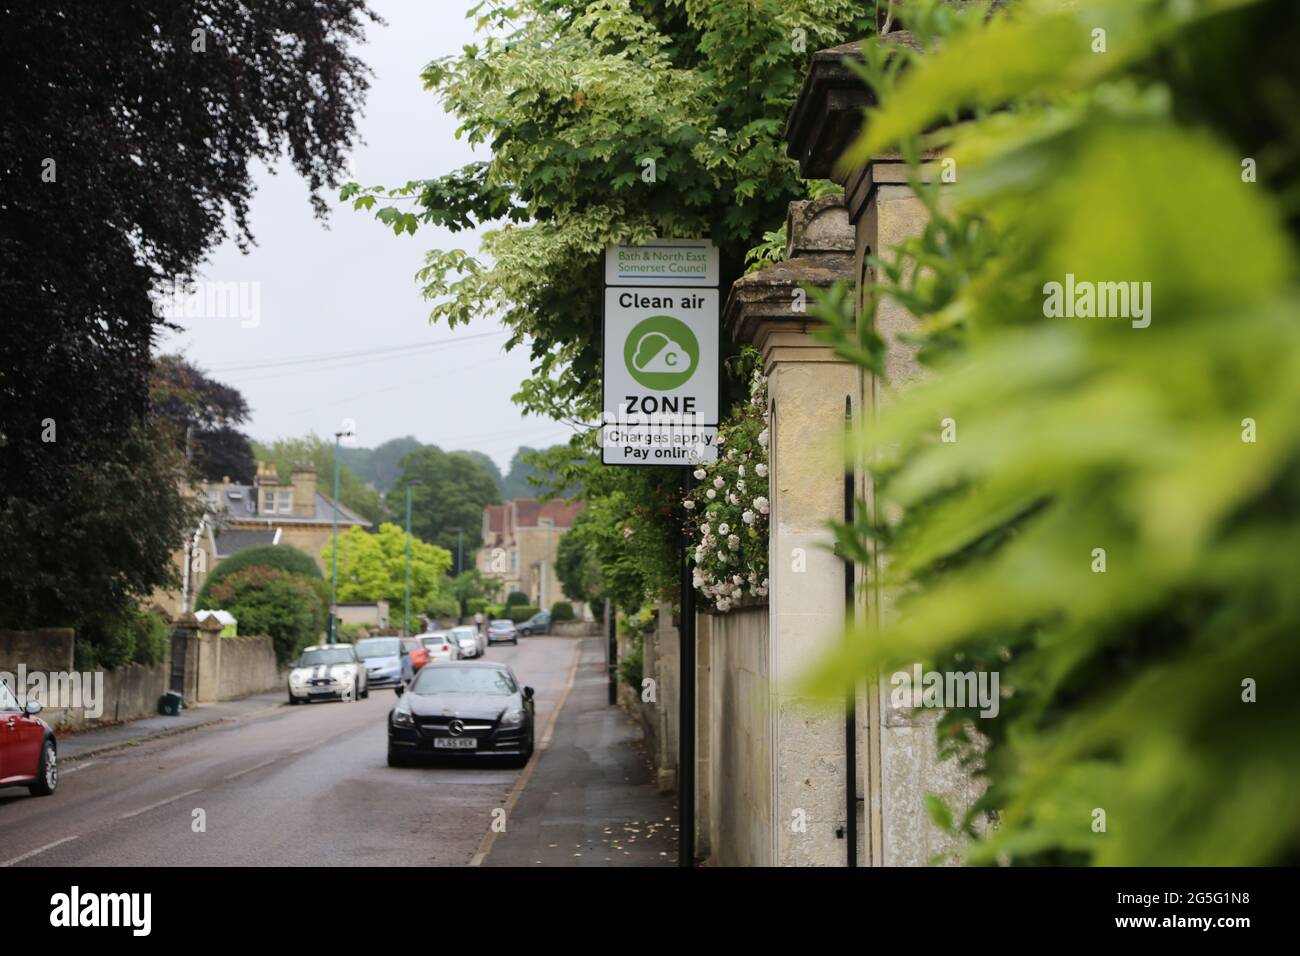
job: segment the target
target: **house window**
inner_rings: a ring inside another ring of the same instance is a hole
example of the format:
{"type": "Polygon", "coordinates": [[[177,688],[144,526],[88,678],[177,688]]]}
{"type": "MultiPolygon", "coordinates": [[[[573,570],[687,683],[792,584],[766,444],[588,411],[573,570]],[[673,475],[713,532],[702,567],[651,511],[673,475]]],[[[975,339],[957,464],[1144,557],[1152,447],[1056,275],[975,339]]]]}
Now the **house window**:
{"type": "Polygon", "coordinates": [[[286,514],[291,513],[292,507],[292,492],[288,491],[279,491],[279,512],[286,514]]]}
{"type": "Polygon", "coordinates": [[[275,512],[275,493],[272,489],[263,492],[263,503],[262,508],[263,512],[269,514],[275,512]]]}

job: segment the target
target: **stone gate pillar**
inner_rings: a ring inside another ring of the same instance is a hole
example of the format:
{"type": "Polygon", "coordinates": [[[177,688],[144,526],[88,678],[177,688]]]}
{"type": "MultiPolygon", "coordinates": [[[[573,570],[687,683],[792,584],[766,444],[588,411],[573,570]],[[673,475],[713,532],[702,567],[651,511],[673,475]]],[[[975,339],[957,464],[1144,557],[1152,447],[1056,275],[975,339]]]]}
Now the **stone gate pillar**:
{"type": "Polygon", "coordinates": [[[858,404],[860,371],[811,335],[819,323],[807,316],[806,288],[824,288],[853,278],[853,236],[843,198],[835,196],[790,204],[786,260],[745,277],[732,285],[722,322],[737,342],[750,342],[759,350],[768,381],[770,515],[768,656],[770,673],[766,689],[770,722],[771,865],[846,865],[846,781],[845,712],[800,697],[799,680],[837,642],[844,621],[844,565],[827,549],[833,540],[828,524],[843,517],[845,463],[842,452],[846,408],[858,404]]]}
{"type": "MultiPolygon", "coordinates": [[[[859,311],[866,291],[876,279],[868,257],[887,254],[892,247],[923,230],[927,220],[926,208],[908,184],[907,167],[895,153],[877,156],[861,167],[846,171],[838,168],[839,157],[862,130],[864,110],[873,104],[871,93],[845,61],[862,56],[859,42],[816,52],[785,131],[790,155],[799,161],[803,177],[832,179],[842,185],[854,236],[853,269],[859,311]]],[[[924,807],[926,793],[937,793],[959,807],[970,804],[979,789],[952,761],[939,761],[932,728],[939,712],[889,708],[887,694],[881,693],[882,683],[867,682],[858,698],[858,789],[865,808],[858,860],[865,865],[925,865],[937,854],[956,848],[953,840],[932,824],[924,807]]],[[[875,330],[886,342],[884,381],[863,369],[859,420],[873,420],[904,389],[923,375],[913,346],[903,338],[917,329],[911,315],[898,303],[886,299],[876,311],[875,330]]],[[[893,612],[894,596],[878,585],[886,556],[878,556],[874,565],[856,570],[861,585],[856,613],[883,622],[893,612]]],[[[867,475],[870,450],[857,462],[858,494],[868,509],[876,509],[875,491],[867,475]]],[[[911,34],[896,30],[881,38],[883,42],[916,48],[911,34]]],[[[920,174],[929,182],[936,171],[929,165],[920,174]]]]}

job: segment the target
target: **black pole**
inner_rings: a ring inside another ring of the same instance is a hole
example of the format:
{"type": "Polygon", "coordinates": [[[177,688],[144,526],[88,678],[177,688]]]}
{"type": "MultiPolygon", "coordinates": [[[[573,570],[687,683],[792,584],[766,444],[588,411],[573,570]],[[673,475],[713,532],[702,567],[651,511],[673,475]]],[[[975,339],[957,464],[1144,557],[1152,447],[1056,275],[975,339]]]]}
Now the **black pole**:
{"type": "Polygon", "coordinates": [[[616,610],[612,606],[610,601],[607,597],[604,602],[604,617],[607,635],[608,698],[609,705],[617,704],[618,682],[617,668],[618,662],[616,610]]]}
{"type": "MultiPolygon", "coordinates": [[[[857,867],[858,843],[857,802],[857,779],[856,688],[854,683],[850,682],[847,693],[845,719],[847,832],[847,867],[857,867]]],[[[844,609],[846,624],[851,626],[855,616],[855,567],[851,557],[846,553],[843,559],[844,571],[844,609]]],[[[844,474],[843,515],[845,524],[852,525],[854,518],[854,471],[851,463],[846,466],[844,474]]],[[[851,397],[846,396],[845,413],[845,431],[851,430],[852,420],[851,397]]]]}
{"type": "MultiPolygon", "coordinates": [[[[694,817],[695,785],[695,629],[693,575],[690,565],[687,526],[688,511],[683,507],[680,512],[681,527],[679,538],[681,561],[679,645],[680,668],[678,789],[679,799],[679,867],[693,867],[695,851],[694,817]]],[[[683,502],[690,493],[693,465],[683,471],[683,502]]]]}

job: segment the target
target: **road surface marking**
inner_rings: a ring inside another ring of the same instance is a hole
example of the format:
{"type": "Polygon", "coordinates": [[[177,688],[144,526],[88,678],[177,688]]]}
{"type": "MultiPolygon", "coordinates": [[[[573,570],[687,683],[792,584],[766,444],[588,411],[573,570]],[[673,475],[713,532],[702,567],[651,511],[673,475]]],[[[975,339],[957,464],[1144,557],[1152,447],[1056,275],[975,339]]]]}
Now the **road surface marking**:
{"type": "Polygon", "coordinates": [[[65,776],[83,769],[96,763],[96,761],[93,760],[70,767],[60,767],[59,772],[61,776],[65,776]]]}
{"type": "Polygon", "coordinates": [[[9,867],[33,857],[56,847],[69,842],[78,838],[76,834],[51,843],[30,851],[24,854],[4,862],[0,863],[0,867],[9,867]]]}
{"type": "Polygon", "coordinates": [[[233,780],[239,777],[257,770],[261,769],[274,763],[276,758],[271,758],[259,764],[231,774],[226,776],[224,780],[228,781],[233,780]]]}
{"type": "Polygon", "coordinates": [[[201,788],[196,788],[157,802],[136,810],[121,815],[119,819],[123,820],[133,818],[149,811],[174,802],[183,798],[199,792],[201,788]]]}
{"type": "MultiPolygon", "coordinates": [[[[574,684],[581,656],[582,641],[578,640],[565,686],[557,703],[548,718],[547,725],[527,765],[519,776],[503,806],[507,820],[533,773],[538,760],[542,752],[549,747],[556,722],[574,684]]],[[[490,825],[469,865],[474,868],[480,866],[490,852],[498,834],[490,825]]]]}

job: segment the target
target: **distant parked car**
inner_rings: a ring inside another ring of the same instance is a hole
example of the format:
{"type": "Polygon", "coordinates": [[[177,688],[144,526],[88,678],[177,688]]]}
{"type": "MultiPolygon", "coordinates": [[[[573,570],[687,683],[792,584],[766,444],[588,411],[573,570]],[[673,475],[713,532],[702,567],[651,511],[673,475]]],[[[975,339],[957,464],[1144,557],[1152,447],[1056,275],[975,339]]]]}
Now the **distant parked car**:
{"type": "Polygon", "coordinates": [[[532,687],[521,687],[511,669],[504,664],[460,661],[434,664],[421,671],[407,689],[398,689],[399,701],[390,713],[388,724],[388,765],[404,766],[417,756],[510,756],[518,766],[527,762],[534,749],[534,693],[532,687]]]}
{"type": "Polygon", "coordinates": [[[532,636],[536,634],[548,634],[551,623],[551,613],[543,609],[518,626],[519,633],[524,636],[532,636]]]}
{"type": "Polygon", "coordinates": [[[58,780],[57,761],[57,742],[52,728],[37,716],[43,707],[38,700],[28,700],[25,706],[20,704],[7,685],[0,681],[0,787],[26,786],[32,796],[51,795],[56,788],[58,780]]]}
{"type": "Polygon", "coordinates": [[[513,621],[507,620],[494,620],[489,622],[487,632],[487,643],[490,645],[494,643],[509,643],[517,645],[518,641],[518,632],[513,621]]]}
{"type": "Polygon", "coordinates": [[[453,627],[450,632],[460,645],[462,658],[468,657],[477,658],[485,654],[487,645],[486,636],[478,627],[470,625],[453,627]],[[467,654],[466,648],[472,648],[467,654]]]}
{"type": "Polygon", "coordinates": [[[356,653],[365,665],[369,686],[387,686],[401,684],[408,675],[404,673],[402,646],[398,637],[376,637],[359,640],[355,645],[356,653]]]}
{"type": "Polygon", "coordinates": [[[290,672],[288,682],[288,703],[294,705],[314,700],[350,698],[354,700],[368,697],[369,683],[367,671],[352,644],[325,644],[305,648],[290,672]]]}
{"type": "Polygon", "coordinates": [[[417,637],[402,637],[401,642],[403,656],[409,659],[409,671],[407,678],[413,677],[430,659],[429,652],[424,645],[421,639],[417,637]]]}
{"type": "Polygon", "coordinates": [[[455,660],[461,656],[458,642],[453,637],[449,631],[434,631],[419,635],[420,639],[427,653],[428,662],[455,660]]]}

